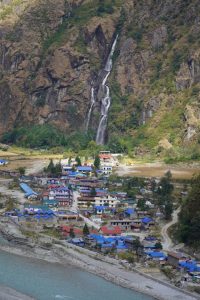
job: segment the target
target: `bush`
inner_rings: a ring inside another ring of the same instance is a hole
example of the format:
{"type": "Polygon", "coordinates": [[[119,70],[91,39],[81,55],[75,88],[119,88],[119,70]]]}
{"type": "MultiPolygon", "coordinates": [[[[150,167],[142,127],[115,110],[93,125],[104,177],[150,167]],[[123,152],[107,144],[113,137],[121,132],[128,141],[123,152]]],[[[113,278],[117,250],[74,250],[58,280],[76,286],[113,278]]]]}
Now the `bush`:
{"type": "Polygon", "coordinates": [[[98,16],[102,16],[104,14],[111,14],[115,11],[114,10],[112,3],[105,3],[105,1],[104,0],[100,0],[99,3],[97,10],[97,14],[98,16]]]}

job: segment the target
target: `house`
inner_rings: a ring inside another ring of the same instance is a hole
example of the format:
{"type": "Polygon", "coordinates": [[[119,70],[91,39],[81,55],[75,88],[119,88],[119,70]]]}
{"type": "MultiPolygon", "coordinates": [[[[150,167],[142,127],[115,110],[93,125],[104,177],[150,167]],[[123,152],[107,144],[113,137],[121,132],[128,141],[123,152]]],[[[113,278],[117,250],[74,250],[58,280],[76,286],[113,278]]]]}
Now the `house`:
{"type": "Polygon", "coordinates": [[[121,229],[126,230],[130,230],[131,228],[132,223],[133,221],[128,219],[125,219],[121,220],[111,220],[110,222],[111,226],[119,226],[121,229]]]}
{"type": "Polygon", "coordinates": [[[21,190],[22,189],[25,193],[25,197],[29,199],[33,199],[38,197],[38,193],[34,192],[26,183],[20,183],[21,190]]]}
{"type": "Polygon", "coordinates": [[[178,268],[180,263],[183,262],[185,262],[187,259],[187,257],[183,254],[179,252],[168,252],[168,263],[174,267],[178,268]]]}
{"type": "Polygon", "coordinates": [[[59,221],[65,220],[70,221],[77,221],[79,217],[79,215],[77,213],[66,210],[59,210],[55,212],[55,214],[57,217],[59,221]]]}
{"type": "Polygon", "coordinates": [[[158,251],[149,251],[145,252],[148,258],[149,258],[156,261],[165,260],[166,260],[167,256],[162,252],[158,251]]]}
{"type": "Polygon", "coordinates": [[[121,231],[122,232],[120,227],[118,226],[102,226],[100,230],[101,233],[106,236],[112,236],[121,235],[121,231]]]}
{"type": "Polygon", "coordinates": [[[147,217],[142,218],[141,220],[144,225],[146,229],[151,227],[155,225],[155,222],[151,219],[153,218],[147,217]]]}
{"type": "Polygon", "coordinates": [[[102,215],[104,212],[106,208],[105,206],[96,206],[95,204],[94,208],[97,215],[102,215]]]}
{"type": "Polygon", "coordinates": [[[141,230],[142,226],[142,223],[140,219],[136,219],[134,220],[133,220],[131,225],[131,229],[137,232],[141,230]]]}
{"type": "Polygon", "coordinates": [[[55,187],[51,188],[50,186],[49,196],[49,200],[56,200],[58,202],[58,206],[67,206],[71,205],[72,201],[72,197],[71,190],[68,188],[64,186],[55,187]]]}
{"type": "Polygon", "coordinates": [[[126,216],[131,217],[133,217],[135,213],[135,212],[134,208],[127,208],[124,212],[126,216]]]}
{"type": "Polygon", "coordinates": [[[100,162],[103,163],[111,163],[113,161],[112,156],[110,152],[111,151],[100,151],[99,158],[100,158],[100,162]]]}
{"type": "Polygon", "coordinates": [[[85,243],[83,239],[81,238],[74,238],[70,240],[70,244],[71,243],[75,245],[80,247],[84,247],[85,245],[85,243]]]}
{"type": "Polygon", "coordinates": [[[5,165],[9,164],[8,163],[8,161],[4,159],[0,159],[0,166],[5,165]]]}
{"type": "Polygon", "coordinates": [[[58,201],[56,200],[43,199],[43,205],[50,207],[48,208],[58,207],[58,201]]]}
{"type": "Polygon", "coordinates": [[[95,204],[95,197],[87,196],[82,196],[77,198],[78,202],[77,200],[78,204],[77,202],[79,208],[81,209],[86,208],[88,208],[92,206],[92,208],[95,204]]]}
{"type": "Polygon", "coordinates": [[[179,266],[187,271],[192,272],[200,272],[200,264],[199,264],[194,260],[188,259],[185,261],[179,262],[179,266]]]}
{"type": "Polygon", "coordinates": [[[125,242],[119,241],[117,245],[116,244],[116,249],[117,253],[120,253],[128,251],[128,247],[123,243],[125,242]]]}
{"type": "Polygon", "coordinates": [[[92,171],[93,173],[93,168],[90,166],[78,166],[77,169],[78,172],[83,174],[87,174],[85,175],[89,174],[90,175],[92,171]]]}
{"type": "Polygon", "coordinates": [[[64,172],[68,172],[67,173],[72,171],[73,170],[73,166],[69,165],[62,165],[62,169],[64,172]]]}
{"type": "Polygon", "coordinates": [[[70,237],[70,232],[73,230],[74,235],[77,237],[83,236],[83,230],[79,228],[74,227],[72,226],[62,225],[60,226],[59,227],[59,228],[61,231],[64,237],[70,237]]]}
{"type": "Polygon", "coordinates": [[[115,208],[120,202],[117,198],[109,195],[104,196],[106,197],[95,197],[95,206],[106,206],[111,208],[115,208]]]}
{"type": "Polygon", "coordinates": [[[107,175],[111,175],[112,173],[112,166],[108,165],[106,165],[102,164],[101,167],[100,171],[101,171],[102,174],[107,175]]]}

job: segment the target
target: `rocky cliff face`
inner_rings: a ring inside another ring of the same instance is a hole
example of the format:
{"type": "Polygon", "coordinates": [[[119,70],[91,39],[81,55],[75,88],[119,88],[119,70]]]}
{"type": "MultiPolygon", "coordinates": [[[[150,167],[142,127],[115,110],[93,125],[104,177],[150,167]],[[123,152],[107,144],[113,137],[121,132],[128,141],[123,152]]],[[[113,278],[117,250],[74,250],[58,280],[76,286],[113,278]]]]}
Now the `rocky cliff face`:
{"type": "MultiPolygon", "coordinates": [[[[200,4],[198,0],[188,1],[183,0],[175,1],[170,0],[164,1],[151,0],[147,1],[121,0],[94,1],[80,0],[38,0],[20,1],[8,0],[2,2],[0,8],[0,101],[1,105],[0,118],[0,135],[16,127],[32,124],[53,124],[66,133],[84,130],[85,121],[90,104],[91,85],[98,86],[98,77],[107,57],[115,34],[119,33],[117,48],[114,55],[114,66],[109,82],[111,88],[112,102],[108,127],[108,140],[116,140],[119,135],[126,137],[130,136],[138,144],[143,143],[148,147],[156,147],[161,139],[167,139],[172,146],[199,139],[199,116],[200,66],[200,4]]],[[[90,126],[95,132],[99,118],[100,104],[97,98],[92,117],[90,126]]]]}

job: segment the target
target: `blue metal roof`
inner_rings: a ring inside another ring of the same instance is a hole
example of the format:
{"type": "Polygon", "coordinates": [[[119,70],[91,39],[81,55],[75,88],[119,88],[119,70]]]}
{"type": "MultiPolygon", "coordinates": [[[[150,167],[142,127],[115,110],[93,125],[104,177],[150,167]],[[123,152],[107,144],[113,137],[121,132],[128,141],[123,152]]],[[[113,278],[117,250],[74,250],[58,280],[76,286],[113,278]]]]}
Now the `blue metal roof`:
{"type": "Polygon", "coordinates": [[[142,224],[143,223],[147,224],[152,221],[152,219],[148,217],[144,217],[142,220],[142,224]]]}
{"type": "Polygon", "coordinates": [[[154,258],[164,258],[167,256],[162,252],[146,252],[148,255],[154,258]]]}
{"type": "Polygon", "coordinates": [[[97,210],[103,210],[101,211],[105,210],[105,206],[95,206],[94,208],[97,210]]]}
{"type": "Polygon", "coordinates": [[[134,213],[134,209],[132,208],[127,208],[125,211],[125,213],[130,215],[134,213]]]}
{"type": "Polygon", "coordinates": [[[80,171],[91,172],[93,170],[91,166],[78,166],[77,170],[80,171]]]}
{"type": "Polygon", "coordinates": [[[28,197],[32,195],[37,195],[39,194],[35,192],[25,183],[20,183],[21,190],[22,189],[25,193],[25,197],[28,197]]]}

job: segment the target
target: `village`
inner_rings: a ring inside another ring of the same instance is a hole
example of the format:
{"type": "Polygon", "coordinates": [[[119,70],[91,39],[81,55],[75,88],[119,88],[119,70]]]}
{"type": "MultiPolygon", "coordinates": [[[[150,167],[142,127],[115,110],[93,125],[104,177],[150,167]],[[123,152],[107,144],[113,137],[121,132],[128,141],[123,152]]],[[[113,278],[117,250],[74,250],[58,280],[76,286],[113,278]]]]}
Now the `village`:
{"type": "MultiPolygon", "coordinates": [[[[163,233],[168,224],[165,220],[165,210],[163,206],[158,204],[155,194],[160,187],[161,182],[155,178],[120,178],[115,175],[114,171],[119,162],[117,157],[108,151],[102,151],[89,163],[82,163],[80,157],[63,159],[54,163],[52,159],[44,170],[35,174],[25,175],[25,170],[21,169],[18,173],[11,174],[14,179],[15,187],[21,190],[24,195],[23,200],[19,203],[10,201],[8,205],[1,203],[1,215],[4,222],[8,220],[20,227],[25,234],[30,237],[41,234],[55,238],[78,247],[87,249],[118,260],[129,270],[135,269],[162,279],[182,288],[191,288],[200,284],[200,263],[189,255],[182,252],[177,248],[173,244],[168,235],[163,233]]],[[[182,187],[175,192],[181,197],[185,197],[187,193],[182,187]]],[[[4,166],[10,163],[6,160],[0,159],[0,165],[4,166]]],[[[175,208],[171,219],[178,213],[178,207],[174,204],[175,208]]],[[[170,180],[170,174],[166,174],[166,178],[170,180]]]]}

